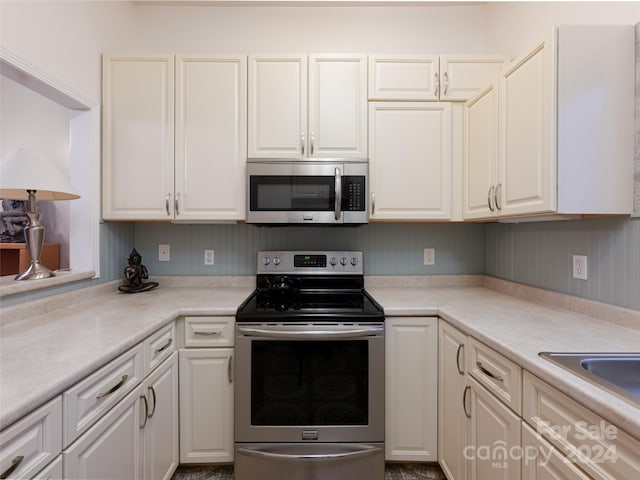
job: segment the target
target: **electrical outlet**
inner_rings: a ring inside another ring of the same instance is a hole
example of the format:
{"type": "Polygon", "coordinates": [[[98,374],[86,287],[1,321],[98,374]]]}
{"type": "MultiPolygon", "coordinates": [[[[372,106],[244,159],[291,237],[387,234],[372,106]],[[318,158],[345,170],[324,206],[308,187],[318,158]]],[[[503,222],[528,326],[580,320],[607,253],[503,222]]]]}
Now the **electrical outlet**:
{"type": "Polygon", "coordinates": [[[170,261],[170,245],[168,244],[159,244],[158,247],[158,261],[162,262],[166,262],[170,261]]]}
{"type": "Polygon", "coordinates": [[[575,279],[588,280],[587,269],[587,255],[573,255],[573,278],[575,279]]]}
{"type": "Polygon", "coordinates": [[[435,265],[435,248],[424,248],[424,265],[435,265]]]}
{"type": "Polygon", "coordinates": [[[214,265],[214,250],[204,250],[204,265],[214,265]]]}

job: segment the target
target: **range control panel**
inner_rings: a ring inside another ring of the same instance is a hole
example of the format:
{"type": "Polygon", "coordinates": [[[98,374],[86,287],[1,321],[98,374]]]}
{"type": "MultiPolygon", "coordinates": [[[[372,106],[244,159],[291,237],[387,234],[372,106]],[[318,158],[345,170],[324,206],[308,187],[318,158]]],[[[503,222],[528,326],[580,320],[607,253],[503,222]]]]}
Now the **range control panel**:
{"type": "Polygon", "coordinates": [[[340,274],[363,275],[363,253],[358,251],[262,251],[257,253],[257,274],[340,274]]]}

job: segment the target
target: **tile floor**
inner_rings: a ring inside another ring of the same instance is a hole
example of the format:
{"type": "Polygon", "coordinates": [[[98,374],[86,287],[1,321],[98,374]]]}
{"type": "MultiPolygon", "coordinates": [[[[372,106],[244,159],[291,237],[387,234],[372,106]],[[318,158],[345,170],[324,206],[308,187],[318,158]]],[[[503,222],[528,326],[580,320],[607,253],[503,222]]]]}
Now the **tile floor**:
{"type": "MultiPolygon", "coordinates": [[[[445,476],[437,464],[403,463],[390,463],[386,465],[385,474],[385,480],[445,480],[445,476]]],[[[233,480],[233,466],[180,466],[172,478],[172,480],[233,480]]]]}

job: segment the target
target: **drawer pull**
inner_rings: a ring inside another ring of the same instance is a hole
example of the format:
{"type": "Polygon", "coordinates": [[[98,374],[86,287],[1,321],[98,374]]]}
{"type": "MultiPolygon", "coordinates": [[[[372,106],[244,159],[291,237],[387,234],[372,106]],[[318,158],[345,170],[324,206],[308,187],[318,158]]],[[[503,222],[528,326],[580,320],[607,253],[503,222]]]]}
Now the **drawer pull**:
{"type": "Polygon", "coordinates": [[[156,354],[160,353],[167,349],[172,343],[173,342],[173,338],[168,338],[165,344],[162,346],[156,349],[154,352],[156,354]]]}
{"type": "Polygon", "coordinates": [[[6,471],[1,474],[0,475],[0,479],[7,479],[18,467],[24,459],[24,456],[20,455],[21,456],[17,456],[12,460],[11,465],[6,471]]]}
{"type": "Polygon", "coordinates": [[[105,397],[113,393],[119,389],[124,385],[127,380],[129,376],[127,375],[123,375],[121,380],[109,390],[101,393],[96,396],[96,399],[100,399],[105,397]]]}
{"type": "Polygon", "coordinates": [[[222,331],[194,331],[194,334],[197,335],[210,336],[214,336],[221,335],[222,333],[222,331]]]}
{"type": "Polygon", "coordinates": [[[480,361],[477,361],[476,364],[480,371],[491,378],[492,378],[498,381],[503,382],[504,378],[500,376],[498,376],[494,374],[485,368],[480,361]]]}
{"type": "Polygon", "coordinates": [[[232,369],[233,361],[233,355],[230,355],[228,361],[228,366],[227,371],[229,384],[233,383],[233,373],[232,369]]]}

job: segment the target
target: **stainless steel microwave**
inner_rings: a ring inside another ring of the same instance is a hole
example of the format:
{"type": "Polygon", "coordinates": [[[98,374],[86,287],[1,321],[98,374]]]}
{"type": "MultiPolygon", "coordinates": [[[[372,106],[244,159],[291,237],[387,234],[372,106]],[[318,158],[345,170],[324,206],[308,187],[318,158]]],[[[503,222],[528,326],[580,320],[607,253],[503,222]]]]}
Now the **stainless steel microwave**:
{"type": "Polygon", "coordinates": [[[250,161],[247,164],[247,223],[266,224],[368,224],[368,159],[328,159],[250,161]]]}

